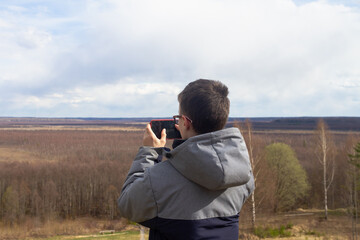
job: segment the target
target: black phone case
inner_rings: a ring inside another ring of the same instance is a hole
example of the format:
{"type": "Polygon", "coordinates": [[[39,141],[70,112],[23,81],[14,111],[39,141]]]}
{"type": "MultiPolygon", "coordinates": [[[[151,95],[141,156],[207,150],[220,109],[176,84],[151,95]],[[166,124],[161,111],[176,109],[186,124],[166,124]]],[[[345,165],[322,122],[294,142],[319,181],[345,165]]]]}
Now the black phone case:
{"type": "Polygon", "coordinates": [[[169,120],[165,119],[163,120],[153,120],[150,122],[152,130],[159,139],[161,138],[161,133],[162,129],[166,128],[167,139],[181,139],[181,135],[179,131],[175,128],[175,124],[174,120],[169,120]]]}

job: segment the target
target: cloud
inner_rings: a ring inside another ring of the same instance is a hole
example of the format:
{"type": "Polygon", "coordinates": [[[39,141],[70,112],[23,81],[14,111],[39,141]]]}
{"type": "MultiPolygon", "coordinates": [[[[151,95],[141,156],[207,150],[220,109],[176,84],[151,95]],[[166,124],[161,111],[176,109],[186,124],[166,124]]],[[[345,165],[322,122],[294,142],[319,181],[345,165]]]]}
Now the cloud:
{"type": "Polygon", "coordinates": [[[62,109],[60,113],[67,112],[67,117],[78,117],[79,112],[89,117],[111,117],[122,116],[126,114],[133,116],[164,117],[168,117],[177,113],[178,109],[176,95],[182,90],[175,84],[171,84],[157,83],[153,84],[149,83],[127,83],[125,84],[121,81],[111,84],[107,84],[96,86],[69,89],[65,92],[48,94],[43,96],[25,95],[18,95],[9,100],[10,105],[10,109],[30,109],[40,114],[52,113],[55,110],[62,109]],[[139,102],[141,102],[147,110],[139,113],[139,102]]]}
{"type": "Polygon", "coordinates": [[[239,1],[231,0],[167,1],[163,0],[143,1],[81,1],[58,4],[45,1],[17,1],[10,5],[0,4],[0,93],[0,99],[5,115],[80,116],[171,116],[177,109],[176,95],[188,82],[200,78],[218,79],[227,84],[230,90],[231,116],[275,116],[334,115],[360,115],[358,92],[359,85],[360,25],[359,4],[355,1],[306,1],[274,0],[239,1]]]}
{"type": "Polygon", "coordinates": [[[32,49],[36,48],[40,48],[44,46],[52,40],[52,38],[50,34],[46,32],[37,30],[35,29],[29,28],[24,31],[19,33],[17,37],[17,42],[19,46],[26,48],[32,49]]]}

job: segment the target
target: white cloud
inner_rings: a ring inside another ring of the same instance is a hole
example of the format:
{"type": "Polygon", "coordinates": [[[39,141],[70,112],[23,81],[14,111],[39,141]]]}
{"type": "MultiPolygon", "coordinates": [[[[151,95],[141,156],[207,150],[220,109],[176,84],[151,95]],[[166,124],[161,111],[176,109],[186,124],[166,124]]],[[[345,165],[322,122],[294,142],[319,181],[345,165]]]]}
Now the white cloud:
{"type": "Polygon", "coordinates": [[[67,105],[67,111],[76,111],[70,113],[69,116],[77,117],[78,112],[85,108],[88,112],[86,116],[96,117],[99,108],[104,107],[101,111],[105,116],[112,117],[117,117],[131,113],[132,116],[142,117],[147,116],[151,116],[155,117],[159,116],[168,117],[177,113],[177,94],[182,90],[175,84],[171,84],[157,83],[153,84],[149,83],[132,83],[124,84],[120,81],[113,84],[109,84],[80,88],[69,89],[65,92],[48,94],[40,97],[31,95],[18,95],[9,101],[13,108],[20,109],[32,109],[38,111],[48,112],[51,116],[58,117],[62,117],[53,109],[63,108],[67,105]],[[139,112],[139,100],[148,110],[139,112]],[[124,109],[128,111],[126,113],[124,109]]]}
{"type": "MultiPolygon", "coordinates": [[[[52,5],[43,1],[35,1],[33,6],[21,1],[6,7],[0,12],[0,92],[0,103],[22,96],[34,105],[38,114],[67,116],[77,114],[83,116],[96,115],[119,116],[113,113],[119,111],[120,116],[149,116],[155,114],[165,116],[177,111],[176,96],[187,83],[198,78],[219,79],[229,86],[232,105],[231,114],[235,116],[326,115],[347,115],[360,114],[358,93],[359,82],[360,28],[360,11],[353,0],[350,5],[339,1],[306,1],[301,4],[288,0],[259,0],[237,1],[233,0],[167,1],[163,0],[141,1],[126,1],[104,0],[52,5]],[[154,109],[148,106],[161,105],[165,103],[166,107],[154,109]]],[[[31,108],[17,104],[16,109],[32,115],[31,108]]],[[[7,115],[12,115],[12,109],[4,107],[7,115]]]]}
{"type": "Polygon", "coordinates": [[[40,31],[36,29],[32,28],[29,28],[24,31],[20,32],[17,36],[17,43],[21,46],[27,48],[36,48],[43,47],[47,44],[52,40],[52,36],[48,33],[44,31],[40,31]]]}

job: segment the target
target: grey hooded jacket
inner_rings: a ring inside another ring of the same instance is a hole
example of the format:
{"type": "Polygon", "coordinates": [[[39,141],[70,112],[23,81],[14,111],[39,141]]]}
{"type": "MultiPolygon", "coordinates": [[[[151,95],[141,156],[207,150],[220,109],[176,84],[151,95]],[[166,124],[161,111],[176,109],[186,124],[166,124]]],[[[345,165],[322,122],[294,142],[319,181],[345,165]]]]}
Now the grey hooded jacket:
{"type": "Polygon", "coordinates": [[[121,195],[117,202],[122,216],[151,228],[150,239],[206,239],[210,233],[212,239],[235,239],[238,233],[238,215],[244,202],[254,189],[254,182],[247,149],[243,138],[238,128],[229,128],[196,136],[190,138],[172,151],[167,151],[163,148],[141,147],[133,163],[123,187],[121,195]],[[222,238],[229,230],[229,225],[233,225],[231,238],[222,238]],[[162,156],[166,156],[169,160],[161,162],[162,156]],[[180,235],[187,231],[187,236],[180,235]],[[171,233],[178,232],[170,237],[171,233]]]}

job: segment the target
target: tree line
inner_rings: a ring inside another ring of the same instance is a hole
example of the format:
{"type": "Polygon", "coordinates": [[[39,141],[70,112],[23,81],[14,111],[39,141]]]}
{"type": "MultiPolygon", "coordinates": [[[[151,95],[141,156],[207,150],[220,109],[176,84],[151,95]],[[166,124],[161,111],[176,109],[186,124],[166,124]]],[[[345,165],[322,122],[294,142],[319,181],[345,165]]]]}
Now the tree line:
{"type": "Polygon", "coordinates": [[[328,219],[328,208],[330,203],[331,208],[347,208],[349,212],[357,202],[357,189],[354,185],[358,185],[359,179],[355,177],[349,177],[350,173],[359,171],[353,167],[355,161],[359,156],[350,154],[356,151],[356,145],[360,140],[359,133],[341,132],[331,132],[326,123],[320,118],[316,129],[312,132],[294,131],[291,136],[285,132],[268,134],[264,132],[253,131],[250,121],[237,124],[243,134],[249,150],[249,154],[255,177],[256,189],[250,201],[253,223],[254,227],[257,211],[264,212],[268,211],[281,212],[292,210],[300,207],[305,208],[324,208],[324,219],[328,219]]]}
{"type": "MultiPolygon", "coordinates": [[[[44,221],[56,218],[75,218],[81,216],[90,216],[114,219],[118,217],[117,205],[116,201],[132,161],[142,141],[143,132],[111,131],[79,131],[63,130],[57,131],[43,130],[39,131],[1,130],[0,139],[0,151],[10,148],[25,152],[39,160],[13,160],[0,161],[0,220],[8,224],[21,223],[26,217],[36,217],[44,221]]],[[[251,123],[248,121],[237,125],[241,130],[246,141],[256,180],[256,189],[245,208],[252,209],[253,220],[255,224],[256,213],[277,212],[289,211],[300,207],[305,208],[355,208],[357,201],[358,184],[359,176],[357,167],[360,163],[357,159],[354,148],[360,139],[359,133],[336,133],[326,128],[326,122],[322,123],[326,134],[321,135],[320,122],[318,129],[311,132],[297,131],[252,131],[251,123]],[[326,148],[321,143],[321,136],[326,136],[326,148]],[[324,162],[324,148],[327,162],[324,162]]]]}
{"type": "Polygon", "coordinates": [[[120,192],[120,187],[126,175],[141,140],[141,135],[135,132],[85,131],[2,131],[0,142],[3,147],[20,149],[26,151],[29,155],[37,155],[38,160],[27,161],[25,158],[21,161],[0,161],[0,217],[2,221],[11,224],[23,221],[27,216],[48,220],[55,218],[74,218],[80,216],[106,217],[112,219],[117,217],[117,205],[116,201],[120,192]]]}

